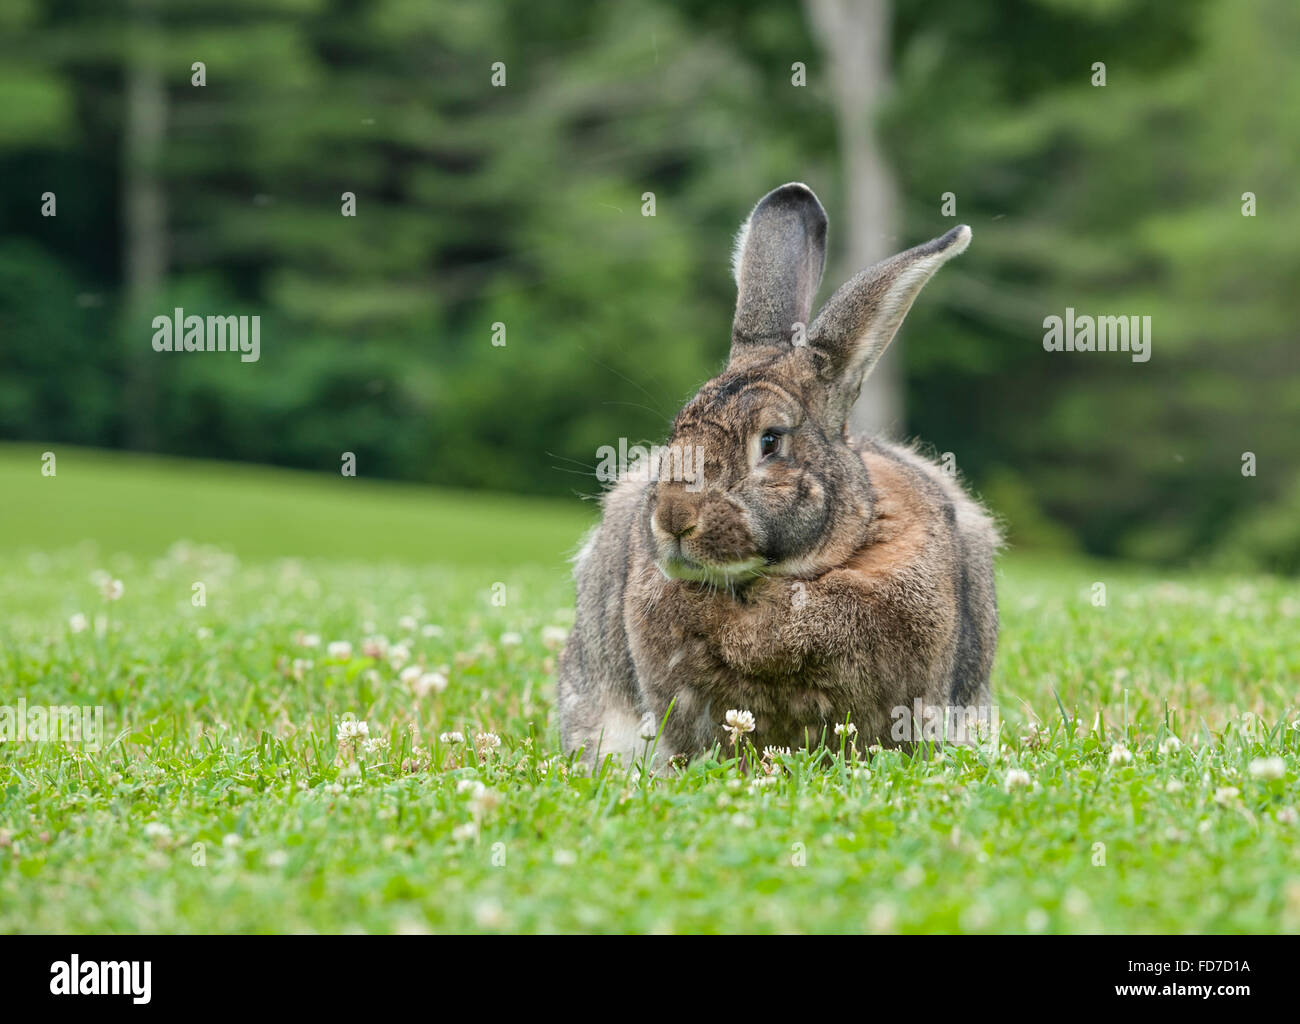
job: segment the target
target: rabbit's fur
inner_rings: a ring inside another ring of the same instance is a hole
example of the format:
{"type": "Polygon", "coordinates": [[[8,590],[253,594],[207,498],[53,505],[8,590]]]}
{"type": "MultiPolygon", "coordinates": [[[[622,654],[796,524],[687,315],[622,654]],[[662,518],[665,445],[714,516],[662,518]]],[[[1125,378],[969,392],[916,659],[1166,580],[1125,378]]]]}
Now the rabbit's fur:
{"type": "Polygon", "coordinates": [[[723,719],[729,709],[752,711],[757,727],[746,739],[756,747],[815,745],[846,717],[857,728],[858,742],[896,745],[899,708],[986,706],[997,630],[993,561],[999,538],[989,517],[952,477],[908,447],[847,437],[846,421],[863,379],[888,344],[925,281],[971,239],[965,226],[867,269],[838,290],[807,327],[824,260],[827,217],[810,189],[794,182],[773,191],[756,205],[738,240],[735,269],[739,291],[729,364],[678,413],[656,480],[623,479],[604,496],[604,516],[576,557],[577,618],[560,662],[557,698],[563,744],[592,758],[611,752],[632,760],[662,726],[655,760],[732,744],[723,719]],[[669,456],[701,451],[702,474],[691,477],[669,456]]]}

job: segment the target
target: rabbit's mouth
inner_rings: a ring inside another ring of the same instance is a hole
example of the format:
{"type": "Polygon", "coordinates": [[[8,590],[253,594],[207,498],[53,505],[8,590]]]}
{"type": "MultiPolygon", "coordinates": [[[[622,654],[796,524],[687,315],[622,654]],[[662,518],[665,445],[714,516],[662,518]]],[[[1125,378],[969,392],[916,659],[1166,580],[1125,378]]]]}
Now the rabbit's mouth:
{"type": "Polygon", "coordinates": [[[692,560],[679,551],[656,560],[656,566],[667,579],[687,580],[715,585],[736,586],[756,579],[765,561],[760,555],[721,565],[708,565],[692,560]]]}

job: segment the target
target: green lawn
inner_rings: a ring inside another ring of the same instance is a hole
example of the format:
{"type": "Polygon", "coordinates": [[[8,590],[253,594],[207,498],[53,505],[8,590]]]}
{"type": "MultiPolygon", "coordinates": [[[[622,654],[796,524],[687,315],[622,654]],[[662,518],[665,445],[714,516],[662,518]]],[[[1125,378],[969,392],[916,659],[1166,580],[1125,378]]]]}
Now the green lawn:
{"type": "Polygon", "coordinates": [[[585,776],[560,757],[552,707],[555,629],[572,621],[565,559],[594,513],[589,505],[475,496],[324,476],[136,458],[58,448],[57,477],[40,476],[40,447],[0,446],[0,705],[102,705],[107,738],[98,752],[15,740],[0,746],[0,931],[1090,931],[1294,931],[1299,928],[1300,588],[1291,580],[1162,576],[1138,568],[1007,555],[1000,574],[1003,632],[993,686],[1004,724],[1003,747],[914,761],[897,753],[794,755],[768,776],[741,776],[729,762],[696,761],[679,777],[639,778],[609,767],[585,776]],[[367,722],[370,744],[338,739],[343,715],[367,722]],[[428,676],[403,680],[392,650],[400,644],[428,676]],[[363,639],[384,634],[387,657],[364,657],[363,639]],[[124,583],[120,600],[104,597],[101,573],[124,583]],[[475,753],[476,733],[498,735],[498,749],[475,753]],[[351,643],[350,658],[328,653],[332,641],[351,643]],[[1106,606],[1094,605],[1094,583],[1106,584],[1106,606]]]}

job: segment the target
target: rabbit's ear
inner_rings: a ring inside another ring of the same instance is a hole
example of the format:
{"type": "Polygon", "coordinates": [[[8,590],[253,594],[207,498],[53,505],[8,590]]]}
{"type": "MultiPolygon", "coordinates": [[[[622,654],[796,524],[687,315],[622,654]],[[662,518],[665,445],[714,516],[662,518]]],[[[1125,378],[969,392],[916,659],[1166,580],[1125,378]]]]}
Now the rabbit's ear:
{"type": "Polygon", "coordinates": [[[739,289],[732,334],[732,359],[756,347],[790,344],[797,323],[807,328],[813,302],[824,268],[827,219],[819,200],[806,185],[791,182],[774,190],[760,200],[739,233],[733,255],[733,272],[739,289]]]}
{"type": "Polygon", "coordinates": [[[942,264],[965,250],[972,236],[968,225],[960,225],[942,236],[869,267],[837,290],[822,309],[809,331],[807,343],[825,357],[823,370],[831,387],[827,414],[835,426],[843,426],[858,395],[863,381],[895,335],[918,293],[942,264]]]}

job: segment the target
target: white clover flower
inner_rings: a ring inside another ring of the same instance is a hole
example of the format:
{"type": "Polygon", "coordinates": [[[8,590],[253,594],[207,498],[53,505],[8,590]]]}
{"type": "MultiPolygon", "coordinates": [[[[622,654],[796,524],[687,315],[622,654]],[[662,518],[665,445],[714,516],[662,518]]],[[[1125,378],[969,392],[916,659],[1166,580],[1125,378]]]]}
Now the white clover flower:
{"type": "Polygon", "coordinates": [[[477,905],[474,912],[476,925],[481,928],[499,928],[505,923],[505,915],[499,903],[494,900],[485,900],[477,905]]]}
{"type": "Polygon", "coordinates": [[[836,723],[834,727],[834,734],[838,736],[846,734],[851,737],[857,734],[857,726],[850,722],[846,727],[845,723],[836,723]]]}
{"type": "Polygon", "coordinates": [[[1289,825],[1295,825],[1300,816],[1294,807],[1285,807],[1277,812],[1276,818],[1279,822],[1289,825]]]}
{"type": "Polygon", "coordinates": [[[401,670],[399,674],[399,681],[406,685],[411,685],[423,674],[423,669],[417,665],[411,665],[401,670]]]}
{"type": "Polygon", "coordinates": [[[461,841],[472,839],[477,835],[477,826],[471,822],[457,826],[453,829],[452,836],[454,840],[461,841]]]}
{"type": "Polygon", "coordinates": [[[267,854],[265,861],[268,867],[278,868],[282,867],[288,863],[289,857],[288,852],[281,850],[276,850],[267,854]]]}
{"type": "Polygon", "coordinates": [[[867,749],[868,754],[877,754],[881,753],[883,748],[880,744],[876,743],[877,744],[871,744],[867,749]]]}
{"type": "Polygon", "coordinates": [[[1128,749],[1123,743],[1117,743],[1112,746],[1109,756],[1109,764],[1112,766],[1131,763],[1133,759],[1132,753],[1128,749]]]}
{"type": "Polygon", "coordinates": [[[410,615],[405,615],[400,618],[398,622],[400,628],[407,633],[412,633],[416,631],[419,624],[417,619],[410,615]]]}
{"type": "Polygon", "coordinates": [[[517,632],[509,631],[501,634],[499,638],[499,642],[502,647],[512,647],[519,646],[522,642],[522,636],[517,632]]]}
{"type": "Polygon", "coordinates": [[[1032,780],[1029,774],[1025,771],[1021,769],[1009,769],[1006,775],[1005,784],[1007,791],[1018,788],[1026,788],[1032,785],[1032,780]]]}
{"type": "Polygon", "coordinates": [[[238,847],[242,842],[242,838],[237,834],[231,833],[224,836],[222,840],[222,846],[228,849],[232,849],[238,847]]]}
{"type": "Polygon", "coordinates": [[[386,745],[384,740],[380,737],[366,738],[362,743],[362,751],[367,755],[373,755],[383,751],[386,745]]]}
{"type": "Polygon", "coordinates": [[[559,754],[550,758],[538,762],[537,767],[539,774],[543,777],[549,777],[552,767],[562,779],[568,777],[568,765],[559,754]]]}
{"type": "Polygon", "coordinates": [[[72,615],[69,620],[69,627],[73,633],[80,633],[86,630],[89,624],[87,617],[82,613],[79,612],[72,615]]]}
{"type": "Polygon", "coordinates": [[[457,782],[456,790],[457,794],[469,793],[475,796],[486,788],[481,781],[474,779],[462,779],[457,782]]]}
{"type": "Polygon", "coordinates": [[[1170,779],[1165,786],[1166,793],[1175,794],[1182,792],[1184,788],[1183,783],[1177,779],[1170,779]]]}
{"type": "Polygon", "coordinates": [[[571,851],[563,850],[556,850],[553,854],[552,860],[555,865],[560,866],[571,866],[577,863],[577,855],[571,851]]]}
{"type": "Polygon", "coordinates": [[[724,729],[730,735],[733,745],[738,744],[740,737],[754,731],[756,727],[755,719],[751,711],[731,709],[726,712],[724,729]]]}
{"type": "Polygon", "coordinates": [[[897,911],[893,904],[888,902],[877,903],[869,912],[867,921],[869,929],[873,932],[878,933],[892,932],[895,928],[897,920],[897,911]]]}
{"type": "Polygon", "coordinates": [[[388,649],[388,641],[386,637],[381,635],[365,637],[362,642],[361,649],[363,656],[380,660],[385,657],[388,649]]]}
{"type": "Polygon", "coordinates": [[[1158,744],[1158,754],[1162,756],[1179,753],[1182,745],[1181,742],[1176,736],[1170,735],[1158,744]]]}
{"type": "Polygon", "coordinates": [[[388,654],[390,666],[395,670],[400,670],[409,661],[411,657],[409,648],[403,644],[397,644],[390,648],[388,654]]]}
{"type": "Polygon", "coordinates": [[[117,601],[124,595],[124,583],[119,579],[109,579],[102,584],[102,590],[103,596],[110,601],[117,601]]]}
{"type": "Polygon", "coordinates": [[[1214,795],[1214,801],[1222,805],[1228,805],[1233,803],[1238,799],[1240,790],[1236,787],[1228,786],[1217,788],[1214,795]]]}
{"type": "Polygon", "coordinates": [[[429,637],[441,637],[445,631],[441,626],[434,624],[425,624],[420,631],[422,636],[429,637]]]}
{"type": "Polygon", "coordinates": [[[328,644],[327,653],[330,658],[347,661],[352,657],[353,649],[351,643],[346,641],[336,641],[328,644]]]}
{"type": "Polygon", "coordinates": [[[476,817],[481,817],[496,809],[501,804],[501,795],[494,790],[481,787],[470,799],[469,804],[471,811],[476,817]]]}
{"type": "Polygon", "coordinates": [[[367,721],[358,721],[350,719],[343,719],[339,725],[337,738],[340,743],[353,741],[360,738],[369,736],[369,730],[367,721]]]}
{"type": "Polygon", "coordinates": [[[465,739],[464,734],[459,731],[442,732],[439,736],[439,741],[445,744],[456,743],[464,743],[465,739]]]}
{"type": "Polygon", "coordinates": [[[441,693],[447,689],[448,683],[447,677],[440,672],[432,671],[419,674],[412,687],[417,696],[423,697],[430,692],[441,693]]]}
{"type": "Polygon", "coordinates": [[[320,646],[321,638],[318,634],[310,633],[299,635],[298,642],[300,646],[312,648],[320,646]]]}
{"type": "Polygon", "coordinates": [[[569,631],[565,628],[557,625],[546,625],[541,628],[541,638],[544,646],[552,650],[558,650],[566,643],[569,631]]]}
{"type": "Polygon", "coordinates": [[[196,638],[201,641],[204,640],[211,639],[214,634],[212,628],[200,626],[196,630],[196,638]]]}
{"type": "Polygon", "coordinates": [[[501,740],[499,736],[491,732],[480,732],[475,735],[474,742],[476,752],[479,758],[485,758],[500,748],[501,740]]]}
{"type": "Polygon", "coordinates": [[[170,836],[171,832],[170,828],[165,824],[158,822],[150,822],[145,824],[143,831],[146,836],[153,838],[165,838],[170,836]]]}
{"type": "Polygon", "coordinates": [[[1267,780],[1276,780],[1284,778],[1286,773],[1285,763],[1281,757],[1274,756],[1266,758],[1252,760],[1249,765],[1249,772],[1252,777],[1267,780]]]}

